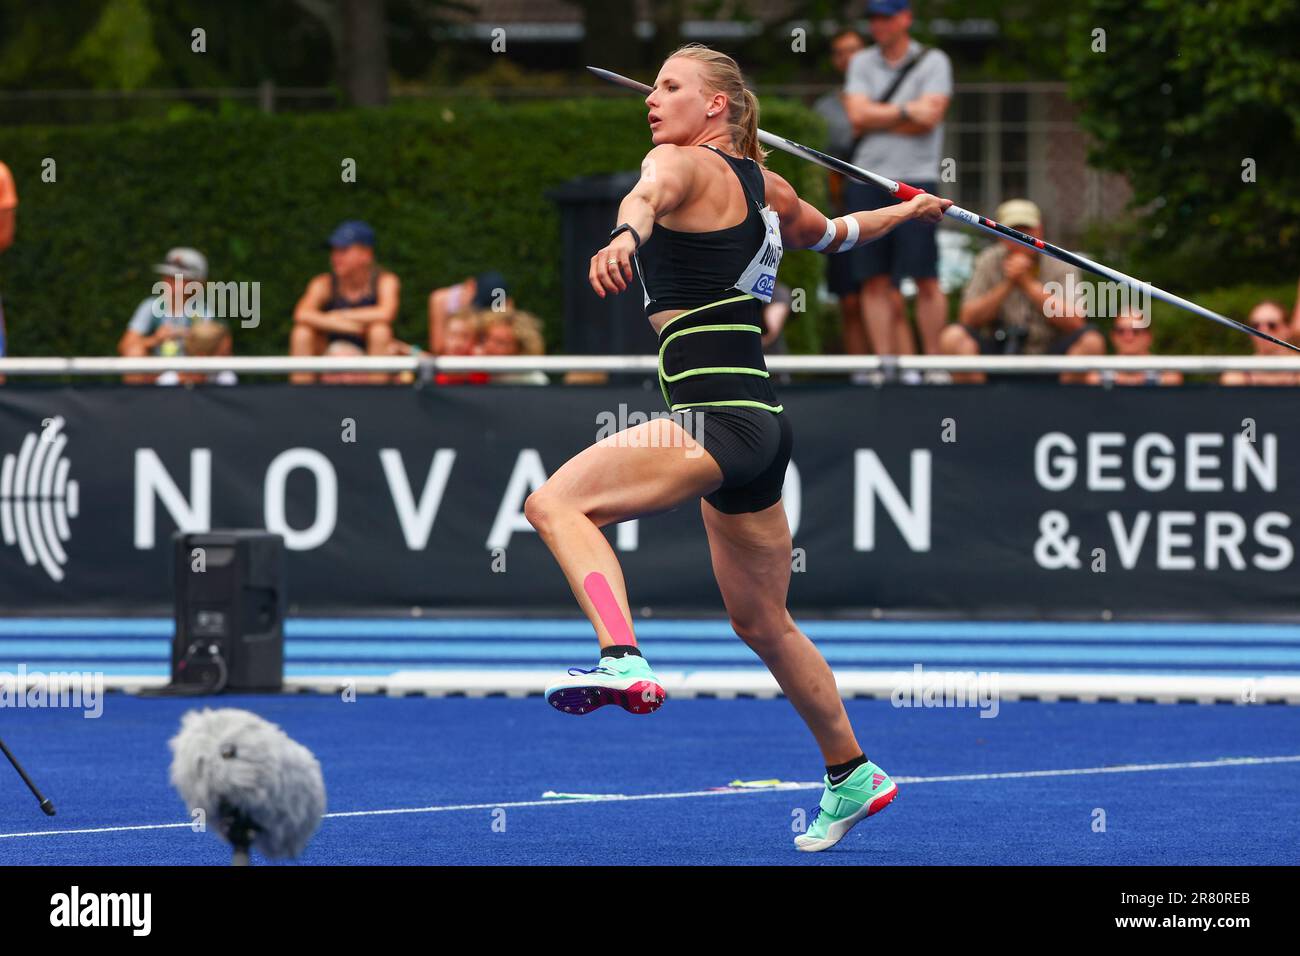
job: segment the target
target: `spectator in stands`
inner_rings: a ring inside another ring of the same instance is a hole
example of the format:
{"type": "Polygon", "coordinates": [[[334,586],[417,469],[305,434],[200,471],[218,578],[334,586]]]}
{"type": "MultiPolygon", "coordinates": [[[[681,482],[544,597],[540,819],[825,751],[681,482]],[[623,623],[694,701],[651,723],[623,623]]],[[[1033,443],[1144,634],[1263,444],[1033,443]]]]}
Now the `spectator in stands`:
{"type": "MultiPolygon", "coordinates": [[[[1266,300],[1257,304],[1251,309],[1247,321],[1252,327],[1283,340],[1290,341],[1290,331],[1287,324],[1287,314],[1283,305],[1273,300],[1266,300]]],[[[1253,371],[1224,371],[1220,377],[1220,384],[1229,386],[1254,385],[1292,386],[1300,383],[1300,373],[1285,371],[1253,371]]],[[[1295,354],[1283,347],[1252,336],[1254,354],[1258,357],[1287,357],[1295,354]]]]}
{"type": "MultiPolygon", "coordinates": [[[[319,382],[326,385],[361,385],[384,384],[388,383],[388,376],[384,373],[376,373],[361,371],[340,371],[336,372],[320,373],[319,382]]],[[[362,357],[368,354],[361,346],[351,339],[339,337],[333,340],[326,347],[324,356],[335,358],[351,358],[362,357]]]]}
{"type": "MultiPolygon", "coordinates": [[[[843,350],[845,354],[864,354],[867,350],[867,340],[861,312],[858,286],[849,270],[851,260],[846,256],[829,256],[826,265],[826,280],[829,291],[838,298],[841,312],[843,350]]],[[[828,136],[825,146],[828,154],[851,162],[855,138],[852,126],[845,111],[841,90],[832,90],[816,100],[812,108],[827,122],[828,136]]],[[[851,57],[867,46],[861,34],[854,28],[842,28],[830,38],[831,64],[842,84],[851,57]]],[[[827,173],[832,217],[844,215],[843,195],[844,177],[838,173],[827,173]]]]}
{"type": "MultiPolygon", "coordinates": [[[[826,259],[826,279],[828,291],[837,297],[841,315],[841,352],[851,355],[871,353],[872,347],[863,317],[859,284],[852,275],[852,259],[847,255],[833,255],[826,259]]],[[[845,110],[842,91],[836,88],[815,100],[813,109],[824,118],[828,125],[827,154],[852,162],[856,137],[845,110]]],[[[867,46],[862,36],[855,28],[846,27],[833,34],[830,41],[832,67],[842,81],[852,57],[867,46]]],[[[890,282],[889,292],[893,315],[893,327],[900,354],[909,354],[915,351],[910,327],[907,323],[904,300],[898,288],[890,282]]],[[[840,173],[827,172],[832,217],[846,215],[844,203],[844,178],[840,173]]]]}
{"type": "MultiPolygon", "coordinates": [[[[183,339],[185,355],[193,357],[211,357],[232,355],[232,340],[229,326],[223,321],[202,320],[192,324],[186,332],[183,339]]],[[[162,386],[207,384],[226,385],[235,385],[238,381],[236,374],[228,369],[212,373],[192,372],[179,373],[170,369],[157,377],[157,384],[162,386]]]]}
{"type": "MultiPolygon", "coordinates": [[[[854,164],[931,192],[937,191],[944,116],[952,94],[952,70],[948,56],[936,48],[924,48],[909,37],[912,15],[908,0],[869,0],[866,10],[875,47],[854,53],[848,65],[843,98],[845,111],[858,138],[853,157],[854,164]]],[[[899,354],[904,350],[894,331],[900,300],[896,290],[902,278],[909,276],[917,283],[917,325],[925,351],[934,352],[947,315],[947,299],[938,281],[937,226],[912,221],[899,227],[886,236],[841,254],[849,259],[853,280],[859,283],[863,318],[871,341],[879,355],[899,354]]],[[[876,187],[850,181],[844,185],[845,208],[852,211],[878,209],[897,201],[876,187]]]]}
{"type": "MultiPolygon", "coordinates": [[[[1109,338],[1116,355],[1123,356],[1142,357],[1151,356],[1152,335],[1149,324],[1140,311],[1126,310],[1116,316],[1109,338]]],[[[1180,385],[1184,382],[1182,373],[1170,370],[1160,371],[1147,369],[1128,371],[1092,371],[1087,374],[1087,384],[1116,385],[1130,386],[1135,385],[1180,385]]]]}
{"type": "MultiPolygon", "coordinates": [[[[195,321],[212,320],[205,295],[187,295],[185,286],[191,282],[203,283],[208,277],[208,264],[204,254],[192,248],[179,247],[169,250],[163,262],[152,267],[161,277],[154,292],[138,305],[118,345],[118,352],[122,357],[134,358],[150,356],[172,357],[186,354],[185,335],[195,321]]],[[[147,384],[156,381],[156,375],[124,375],[124,383],[147,384]]]]}
{"type": "MultiPolygon", "coordinates": [[[[771,300],[763,309],[763,319],[764,331],[761,337],[763,351],[767,355],[787,355],[789,351],[783,332],[785,324],[791,313],[793,298],[791,288],[779,280],[774,288],[771,300]]],[[[774,381],[788,384],[790,379],[788,372],[774,376],[774,381]]]]}
{"type": "MultiPolygon", "coordinates": [[[[16,224],[16,207],[18,203],[16,188],[10,169],[0,161],[0,253],[4,252],[12,245],[16,224]]],[[[0,296],[0,358],[4,358],[7,354],[6,332],[3,300],[0,296]]],[[[0,384],[4,384],[4,376],[0,375],[0,384]]]]}
{"type": "MultiPolygon", "coordinates": [[[[479,354],[480,342],[479,329],[475,313],[462,310],[446,318],[442,330],[442,342],[443,350],[437,354],[451,356],[467,356],[479,354]]],[[[438,371],[435,376],[435,383],[440,385],[461,384],[484,384],[489,382],[491,377],[484,371],[456,372],[438,371]]]]}
{"type": "MultiPolygon", "coordinates": [[[[295,309],[290,341],[290,354],[296,356],[329,355],[329,347],[336,342],[350,342],[362,354],[385,355],[393,338],[392,326],[397,316],[400,302],[400,282],[395,274],[375,262],[375,234],[369,224],[353,220],[341,223],[329,238],[331,271],[312,278],[295,309]]],[[[296,383],[310,383],[314,377],[311,373],[293,373],[289,379],[296,383]]]]}
{"type": "MultiPolygon", "coordinates": [[[[1063,295],[1054,295],[1044,286],[1055,282],[1063,290],[1081,282],[1078,272],[1054,258],[1043,255],[1011,240],[999,239],[977,255],[972,275],[965,289],[958,321],[944,328],[939,338],[939,350],[946,355],[1104,355],[1106,344],[1099,330],[1063,295]]],[[[1041,214],[1036,204],[1026,199],[1012,199],[1001,204],[994,219],[1039,239],[1042,235],[1041,214]]],[[[953,375],[954,381],[983,382],[986,377],[981,373],[953,375]]],[[[1063,373],[1061,382],[1086,382],[1086,373],[1063,373]]]]}
{"type": "MultiPolygon", "coordinates": [[[[513,309],[503,312],[484,310],[477,313],[481,343],[479,347],[480,354],[490,356],[529,355],[533,356],[544,355],[545,349],[540,320],[529,313],[513,309]]],[[[549,380],[545,373],[539,370],[493,373],[490,380],[496,384],[548,384],[549,380]]]]}
{"type": "Polygon", "coordinates": [[[513,310],[514,304],[507,281],[499,272],[489,271],[466,279],[452,286],[436,289],[430,294],[428,306],[429,320],[429,349],[435,354],[447,354],[443,340],[448,319],[464,310],[491,310],[502,312],[513,310]]]}
{"type": "Polygon", "coordinates": [[[789,351],[783,335],[784,326],[791,312],[792,300],[792,290],[783,282],[778,281],[774,288],[771,300],[763,309],[763,317],[764,331],[761,337],[763,352],[769,355],[785,355],[789,351]]]}

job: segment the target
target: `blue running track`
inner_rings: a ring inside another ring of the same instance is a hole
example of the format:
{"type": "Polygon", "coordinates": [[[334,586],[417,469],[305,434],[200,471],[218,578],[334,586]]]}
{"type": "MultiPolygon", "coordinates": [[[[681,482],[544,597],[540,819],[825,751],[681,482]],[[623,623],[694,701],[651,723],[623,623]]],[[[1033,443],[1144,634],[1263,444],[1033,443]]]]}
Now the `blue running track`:
{"type": "MultiPolygon", "coordinates": [[[[583,717],[559,714],[537,697],[484,699],[362,696],[352,703],[327,695],[226,696],[210,703],[248,708],[279,724],[318,755],[324,769],[331,813],[350,815],[327,817],[301,862],[309,864],[469,864],[598,865],[641,861],[665,864],[1294,864],[1300,861],[1300,708],[1278,706],[1003,703],[996,719],[981,718],[974,709],[895,709],[887,701],[849,700],[846,705],[867,753],[900,780],[899,799],[826,853],[801,854],[791,847],[799,809],[815,806],[820,791],[712,791],[737,779],[812,782],[822,773],[813,743],[786,700],[671,700],[655,715],[636,717],[608,707],[583,717]],[[602,801],[542,799],[546,791],[640,797],[602,801]],[[1145,769],[1104,772],[1119,765],[1145,765],[1145,769]]],[[[0,864],[222,864],[229,858],[216,836],[190,832],[184,807],[168,783],[168,740],[193,702],[112,694],[97,720],[67,709],[7,711],[3,735],[60,812],[47,819],[13,772],[0,765],[0,864]]]]}
{"type": "MultiPolygon", "coordinates": [[[[1004,701],[992,719],[973,708],[896,708],[887,700],[856,699],[845,702],[867,754],[897,778],[901,796],[829,852],[802,855],[791,844],[802,814],[820,797],[821,760],[807,731],[786,700],[670,699],[659,713],[639,718],[608,707],[583,717],[559,714],[540,699],[360,695],[353,703],[325,693],[150,700],[111,692],[96,720],[73,708],[2,709],[3,737],[60,811],[46,819],[12,770],[0,763],[0,864],[222,864],[229,857],[215,836],[193,832],[168,778],[169,740],[187,708],[204,705],[245,707],[279,724],[318,755],[324,769],[331,811],[301,862],[309,864],[470,864],[596,865],[637,861],[668,864],[1294,864],[1300,861],[1300,707],[1004,701]],[[743,791],[726,786],[734,780],[777,779],[802,788],[743,791]],[[544,798],[548,791],[599,798],[544,798]]],[[[1040,672],[1269,676],[1300,674],[1300,628],[1281,625],[801,621],[836,669],[938,668],[1040,672]]],[[[400,670],[562,668],[593,663],[593,635],[582,620],[289,620],[285,648],[289,675],[381,675],[400,670]]],[[[0,620],[0,670],[95,670],[111,674],[166,675],[171,631],[170,620],[0,620]]],[[[723,621],[638,621],[638,636],[657,669],[753,669],[756,661],[723,621]]]]}
{"type": "MultiPolygon", "coordinates": [[[[799,620],[833,667],[866,670],[906,670],[918,663],[929,669],[1041,672],[1167,674],[1234,676],[1300,674],[1300,626],[1285,624],[982,622],[895,622],[799,620]]],[[[590,626],[577,616],[567,619],[290,619],[286,625],[286,675],[385,675],[395,671],[447,668],[565,668],[579,663],[590,667],[595,646],[590,626]]],[[[20,661],[30,670],[93,670],[109,674],[166,676],[173,630],[171,619],[0,619],[0,670],[12,671],[20,661]]],[[[650,620],[636,621],[636,632],[655,667],[666,671],[757,666],[757,660],[722,620],[650,620]]]]}

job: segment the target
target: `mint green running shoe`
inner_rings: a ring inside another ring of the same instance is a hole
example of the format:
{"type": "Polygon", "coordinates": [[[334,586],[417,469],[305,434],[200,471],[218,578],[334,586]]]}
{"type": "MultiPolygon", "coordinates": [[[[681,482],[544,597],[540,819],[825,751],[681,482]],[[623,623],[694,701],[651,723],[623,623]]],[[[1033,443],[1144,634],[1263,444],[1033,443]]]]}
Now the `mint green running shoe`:
{"type": "Polygon", "coordinates": [[[636,655],[627,655],[619,658],[602,657],[596,667],[591,669],[570,668],[567,675],[546,688],[545,695],[548,702],[563,713],[584,714],[607,704],[616,704],[633,714],[647,714],[659,709],[666,696],[664,689],[645,659],[636,655]]]}
{"type": "Polygon", "coordinates": [[[824,777],[825,789],[806,833],[795,836],[795,846],[799,851],[814,852],[827,849],[839,842],[858,822],[882,810],[895,799],[898,789],[890,777],[873,762],[868,761],[838,785],[832,787],[828,777],[824,777]]]}

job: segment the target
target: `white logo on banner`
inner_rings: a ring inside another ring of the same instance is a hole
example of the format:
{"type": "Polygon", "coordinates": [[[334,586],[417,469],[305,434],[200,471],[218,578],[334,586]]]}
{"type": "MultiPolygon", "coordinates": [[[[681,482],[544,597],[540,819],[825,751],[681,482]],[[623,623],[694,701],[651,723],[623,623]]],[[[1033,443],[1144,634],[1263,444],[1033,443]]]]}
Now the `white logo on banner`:
{"type": "Polygon", "coordinates": [[[71,538],[68,519],[77,517],[79,506],[79,485],[69,478],[70,461],[62,457],[68,437],[61,432],[66,421],[61,417],[45,420],[42,434],[28,433],[17,455],[7,454],[0,465],[0,532],[6,545],[17,544],[26,563],[31,567],[39,563],[53,581],[62,582],[68,557],[61,544],[71,538]]]}
{"type": "MultiPolygon", "coordinates": [[[[1154,431],[1133,438],[1121,432],[1092,432],[1085,435],[1082,446],[1063,431],[1041,435],[1034,450],[1034,475],[1039,486],[1051,492],[1123,493],[1127,504],[1140,502],[1143,494],[1157,494],[1175,488],[1190,493],[1239,494],[1244,502],[1253,503],[1278,490],[1278,435],[1262,434],[1257,442],[1241,433],[1191,432],[1178,440],[1154,431]]],[[[1033,555],[1038,566],[1048,569],[1077,569],[1085,566],[1085,556],[1095,544],[1112,544],[1123,569],[1136,568],[1144,552],[1154,557],[1155,568],[1164,571],[1229,568],[1243,571],[1249,566],[1266,571],[1283,570],[1292,564],[1295,549],[1287,533],[1291,516],[1280,510],[1263,511],[1252,518],[1220,506],[1212,510],[1139,510],[1132,514],[1112,509],[1105,516],[1111,542],[1083,542],[1078,534],[1070,534],[1070,517],[1064,510],[1052,509],[1041,514],[1033,555]]]]}

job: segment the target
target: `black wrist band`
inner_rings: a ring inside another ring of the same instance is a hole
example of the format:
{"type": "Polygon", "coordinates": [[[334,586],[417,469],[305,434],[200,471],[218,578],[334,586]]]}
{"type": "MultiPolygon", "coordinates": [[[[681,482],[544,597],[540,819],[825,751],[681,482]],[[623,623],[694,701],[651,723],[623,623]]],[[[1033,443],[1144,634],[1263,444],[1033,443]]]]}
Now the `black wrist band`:
{"type": "Polygon", "coordinates": [[[616,236],[625,231],[630,233],[633,237],[638,251],[641,244],[641,238],[635,229],[629,223],[622,223],[612,230],[609,237],[612,241],[616,236]]]}

